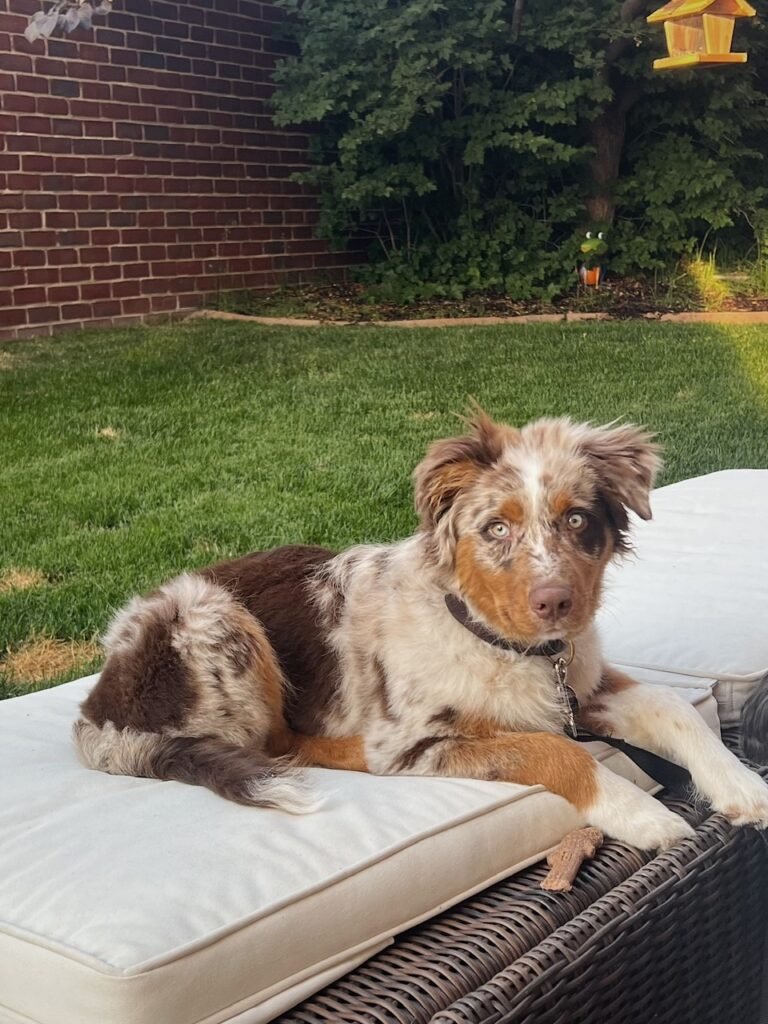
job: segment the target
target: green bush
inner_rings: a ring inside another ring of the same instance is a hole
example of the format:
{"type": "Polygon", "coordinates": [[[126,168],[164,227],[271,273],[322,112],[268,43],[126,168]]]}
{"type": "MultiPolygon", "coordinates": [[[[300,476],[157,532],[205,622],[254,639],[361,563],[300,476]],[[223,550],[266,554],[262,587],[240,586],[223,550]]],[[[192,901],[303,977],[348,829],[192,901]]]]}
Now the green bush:
{"type": "Polygon", "coordinates": [[[385,296],[401,300],[495,289],[516,298],[548,298],[571,285],[579,241],[587,225],[611,226],[611,266],[618,272],[661,272],[727,228],[743,251],[755,243],[749,225],[765,225],[767,189],[763,158],[768,148],[768,32],[759,19],[738,22],[734,48],[750,47],[749,65],[662,74],[651,72],[652,59],[663,51],[663,33],[644,24],[653,5],[640,0],[536,0],[429,0],[280,0],[298,51],[278,66],[275,117],[280,125],[315,123],[312,168],[299,179],[320,189],[322,198],[321,234],[337,241],[353,235],[371,239],[371,260],[365,275],[385,296]]]}

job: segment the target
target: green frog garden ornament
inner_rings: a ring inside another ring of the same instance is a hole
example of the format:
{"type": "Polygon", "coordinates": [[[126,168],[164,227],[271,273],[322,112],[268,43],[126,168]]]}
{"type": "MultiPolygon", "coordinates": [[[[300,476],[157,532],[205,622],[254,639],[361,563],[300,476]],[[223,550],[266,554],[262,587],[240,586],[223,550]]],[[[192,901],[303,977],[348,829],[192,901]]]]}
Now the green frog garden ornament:
{"type": "Polygon", "coordinates": [[[603,231],[587,231],[584,239],[580,246],[581,258],[577,271],[581,283],[587,287],[600,288],[605,272],[605,257],[609,248],[603,231]]]}

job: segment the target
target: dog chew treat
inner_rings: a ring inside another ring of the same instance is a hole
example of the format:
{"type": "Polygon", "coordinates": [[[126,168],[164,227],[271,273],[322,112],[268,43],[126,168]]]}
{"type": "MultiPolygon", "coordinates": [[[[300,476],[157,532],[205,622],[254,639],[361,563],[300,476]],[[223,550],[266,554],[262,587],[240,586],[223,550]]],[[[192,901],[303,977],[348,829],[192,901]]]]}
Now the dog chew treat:
{"type": "Polygon", "coordinates": [[[567,834],[547,858],[550,871],[540,885],[542,889],[550,891],[570,891],[574,880],[583,861],[593,858],[603,841],[603,835],[597,828],[587,827],[567,834]]]}

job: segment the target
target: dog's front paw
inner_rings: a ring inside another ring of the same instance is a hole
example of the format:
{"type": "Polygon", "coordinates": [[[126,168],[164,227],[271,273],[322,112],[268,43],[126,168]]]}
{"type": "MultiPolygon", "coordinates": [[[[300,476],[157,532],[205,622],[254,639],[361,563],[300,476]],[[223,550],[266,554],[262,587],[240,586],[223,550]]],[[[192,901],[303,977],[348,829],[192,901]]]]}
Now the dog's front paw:
{"type": "Polygon", "coordinates": [[[739,766],[738,772],[733,771],[720,781],[715,792],[710,795],[705,793],[709,800],[714,811],[722,813],[736,826],[751,825],[761,829],[768,828],[768,786],[759,775],[743,766],[739,766]]]}
{"type": "Polygon", "coordinates": [[[668,809],[652,797],[648,797],[648,803],[653,806],[644,806],[642,810],[636,808],[631,818],[613,829],[615,837],[642,850],[651,851],[661,851],[673,846],[682,840],[695,836],[694,829],[681,817],[668,809]]]}
{"type": "Polygon", "coordinates": [[[666,849],[696,834],[683,818],[668,809],[659,801],[601,765],[598,771],[599,797],[588,812],[589,822],[614,838],[643,850],[653,851],[666,849]]]}

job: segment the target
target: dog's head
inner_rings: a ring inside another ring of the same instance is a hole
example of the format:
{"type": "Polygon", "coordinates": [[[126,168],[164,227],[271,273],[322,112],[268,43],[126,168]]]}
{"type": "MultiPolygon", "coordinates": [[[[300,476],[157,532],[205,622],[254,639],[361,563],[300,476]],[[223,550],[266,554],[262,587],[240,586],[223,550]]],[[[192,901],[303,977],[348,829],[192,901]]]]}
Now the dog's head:
{"type": "Polygon", "coordinates": [[[576,636],[592,619],[599,603],[604,569],[612,556],[627,549],[628,508],[644,519],[650,519],[649,493],[661,462],[651,436],[633,425],[595,427],[562,419],[541,419],[519,429],[495,423],[482,411],[476,412],[467,435],[435,442],[414,474],[416,508],[440,563],[453,577],[453,585],[476,615],[505,637],[529,643],[576,636]]]}

